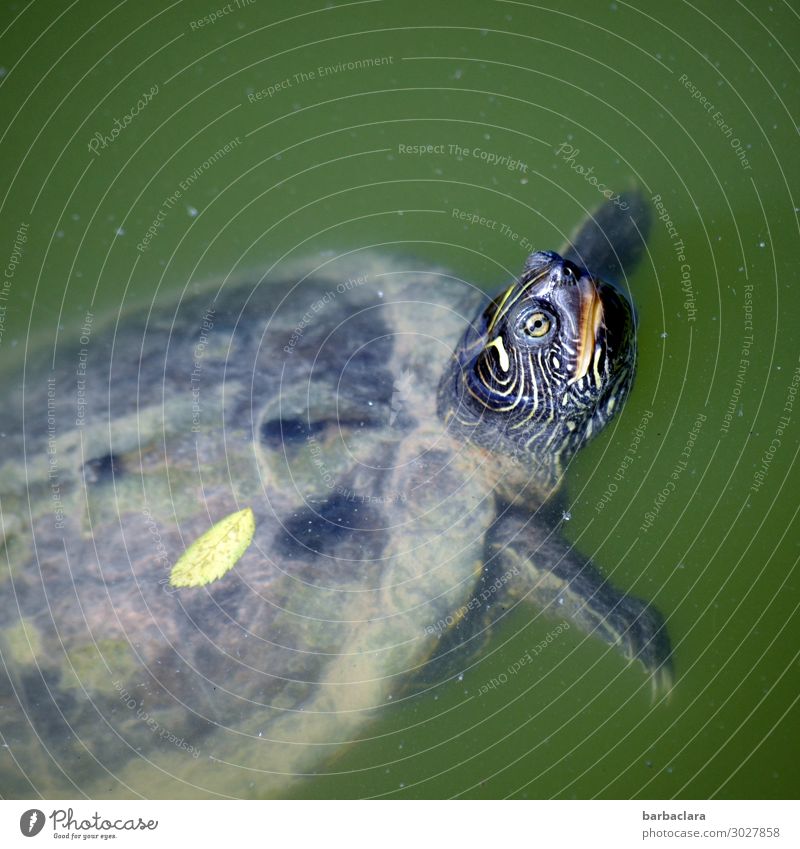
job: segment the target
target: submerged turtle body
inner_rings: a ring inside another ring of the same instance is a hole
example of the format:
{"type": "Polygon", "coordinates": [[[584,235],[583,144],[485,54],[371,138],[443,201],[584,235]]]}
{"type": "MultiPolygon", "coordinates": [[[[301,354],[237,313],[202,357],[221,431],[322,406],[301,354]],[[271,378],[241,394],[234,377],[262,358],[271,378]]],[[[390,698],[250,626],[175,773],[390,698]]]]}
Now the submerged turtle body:
{"type": "Polygon", "coordinates": [[[633,376],[633,319],[625,297],[584,270],[612,276],[632,266],[646,221],[645,203],[632,194],[630,214],[609,205],[585,225],[564,257],[547,252],[531,255],[521,277],[493,299],[452,277],[377,260],[328,261],[292,285],[264,282],[199,290],[162,313],[125,317],[73,350],[56,349],[57,370],[26,379],[22,420],[7,437],[14,459],[0,468],[0,494],[9,569],[3,581],[0,644],[9,678],[1,682],[0,779],[9,796],[117,796],[281,795],[293,777],[313,772],[408,684],[464,665],[504,606],[526,602],[558,614],[640,660],[658,688],[669,684],[669,643],[657,612],[611,588],[596,569],[557,537],[546,506],[570,458],[621,407],[633,376]],[[193,542],[221,519],[247,506],[255,512],[256,536],[230,573],[205,587],[174,588],[170,568],[193,542]]]}

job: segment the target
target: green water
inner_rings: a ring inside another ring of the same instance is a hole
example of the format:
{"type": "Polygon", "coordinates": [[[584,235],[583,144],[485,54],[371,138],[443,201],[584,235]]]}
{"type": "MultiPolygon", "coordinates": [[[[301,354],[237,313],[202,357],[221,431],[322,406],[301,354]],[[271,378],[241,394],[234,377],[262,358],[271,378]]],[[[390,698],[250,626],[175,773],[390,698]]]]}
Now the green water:
{"type": "Polygon", "coordinates": [[[793,797],[797,796],[798,602],[797,554],[798,344],[796,152],[797,68],[790,54],[799,33],[796,3],[614,3],[432,2],[230,3],[216,22],[196,24],[216,9],[212,3],[2,4],[2,261],[0,364],[17,381],[29,345],[56,342],[79,327],[86,312],[114,312],[128,302],[167,301],[188,282],[266,266],[275,261],[378,245],[494,289],[520,268],[528,247],[557,248],[582,216],[602,199],[595,182],[618,190],[635,182],[660,199],[647,257],[631,283],[639,314],[639,372],[633,395],[612,429],[580,454],[569,474],[569,535],[624,589],[654,602],[665,615],[675,647],[677,682],[669,700],[653,705],[642,674],[600,643],[561,633],[502,685],[480,696],[480,689],[548,636],[554,625],[515,610],[463,679],[386,709],[364,736],[295,793],[302,796],[643,797],[793,797]],[[486,225],[459,220],[460,210],[484,217],[486,225]]]}

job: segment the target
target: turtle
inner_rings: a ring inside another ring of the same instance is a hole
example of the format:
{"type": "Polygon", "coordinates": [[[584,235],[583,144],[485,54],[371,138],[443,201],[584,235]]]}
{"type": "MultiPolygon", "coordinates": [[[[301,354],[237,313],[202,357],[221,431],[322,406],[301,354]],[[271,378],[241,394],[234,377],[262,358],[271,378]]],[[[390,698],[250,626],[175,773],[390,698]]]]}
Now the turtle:
{"type": "Polygon", "coordinates": [[[27,359],[23,384],[8,388],[11,410],[0,477],[3,570],[0,782],[7,797],[277,797],[303,791],[302,777],[315,774],[379,715],[381,708],[447,680],[478,661],[499,620],[518,606],[558,618],[616,648],[623,662],[639,662],[657,694],[668,692],[673,680],[672,653],[664,619],[654,607],[613,587],[597,566],[562,538],[558,494],[571,458],[619,412],[632,386],[636,357],[636,316],[624,282],[643,252],[650,216],[643,193],[633,188],[589,214],[560,252],[534,251],[494,297],[444,269],[421,269],[411,260],[360,250],[318,257],[238,280],[188,285],[176,303],[121,313],[105,322],[88,312],[80,330],[27,359]],[[171,570],[198,540],[243,511],[253,518],[252,536],[217,578],[202,585],[174,586],[171,570]]]}

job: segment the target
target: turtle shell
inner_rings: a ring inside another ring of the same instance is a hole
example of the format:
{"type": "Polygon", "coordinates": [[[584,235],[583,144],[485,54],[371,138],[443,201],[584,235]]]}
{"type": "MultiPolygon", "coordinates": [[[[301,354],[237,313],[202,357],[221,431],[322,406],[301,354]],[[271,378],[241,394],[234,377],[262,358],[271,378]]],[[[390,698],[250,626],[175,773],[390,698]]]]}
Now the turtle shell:
{"type": "Polygon", "coordinates": [[[262,796],[283,794],[292,777],[313,771],[392,698],[401,698],[404,681],[423,673],[442,629],[435,627],[466,601],[481,573],[484,536],[494,514],[490,487],[436,417],[436,384],[465,326],[479,311],[486,296],[458,279],[368,257],[357,263],[333,260],[301,274],[197,288],[166,309],[131,311],[105,326],[90,324],[46,352],[47,365],[27,368],[16,408],[22,416],[8,428],[6,461],[0,470],[6,556],[0,644],[6,663],[0,779],[9,796],[262,796]],[[175,589],[169,581],[171,567],[191,544],[226,515],[250,506],[257,524],[253,541],[228,575],[206,586],[175,589]]]}

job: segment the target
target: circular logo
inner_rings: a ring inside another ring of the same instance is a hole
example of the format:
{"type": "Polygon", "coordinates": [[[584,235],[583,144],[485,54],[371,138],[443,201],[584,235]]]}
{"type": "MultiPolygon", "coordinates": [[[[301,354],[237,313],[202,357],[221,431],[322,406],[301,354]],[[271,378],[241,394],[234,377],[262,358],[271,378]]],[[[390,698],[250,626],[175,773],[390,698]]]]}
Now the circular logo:
{"type": "Polygon", "coordinates": [[[40,809],[31,809],[24,812],[20,818],[20,829],[22,834],[28,837],[32,837],[38,835],[45,825],[45,815],[40,809]]]}

